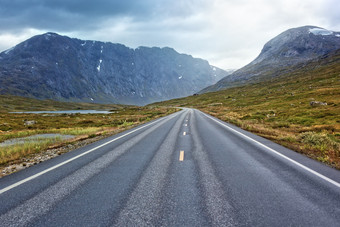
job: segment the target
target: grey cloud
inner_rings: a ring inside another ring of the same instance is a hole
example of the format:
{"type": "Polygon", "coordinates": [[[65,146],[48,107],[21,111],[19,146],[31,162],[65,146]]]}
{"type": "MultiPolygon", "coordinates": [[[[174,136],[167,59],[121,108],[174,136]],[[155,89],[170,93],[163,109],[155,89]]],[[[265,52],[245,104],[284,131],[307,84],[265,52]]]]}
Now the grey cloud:
{"type": "Polygon", "coordinates": [[[33,28],[43,30],[48,30],[64,32],[79,30],[95,29],[100,27],[102,22],[122,17],[128,17],[135,21],[140,22],[154,20],[160,20],[167,17],[185,17],[189,16],[200,6],[206,4],[204,0],[175,1],[165,0],[83,0],[74,1],[66,0],[34,0],[30,1],[24,0],[1,0],[0,17],[0,28],[2,32],[7,31],[14,31],[26,28],[33,28]]]}
{"type": "Polygon", "coordinates": [[[82,39],[89,39],[122,43],[131,47],[144,46],[170,46],[181,52],[210,60],[218,66],[224,68],[236,68],[246,64],[258,55],[265,42],[287,29],[309,24],[340,31],[339,0],[259,0],[255,1],[243,0],[0,0],[0,52],[34,35],[49,31],[82,39]]]}
{"type": "Polygon", "coordinates": [[[141,1],[131,0],[118,1],[102,0],[85,0],[81,1],[59,0],[35,0],[31,1],[19,0],[1,0],[0,17],[0,28],[2,32],[19,30],[25,28],[32,28],[46,30],[68,31],[85,29],[98,27],[100,22],[109,18],[113,18],[123,16],[123,15],[141,20],[152,14],[153,9],[152,7],[155,0],[145,0],[141,1]]]}
{"type": "Polygon", "coordinates": [[[324,21],[327,21],[328,24],[333,27],[338,31],[340,30],[340,5],[338,0],[326,0],[325,3],[321,9],[321,15],[325,16],[324,21]]]}

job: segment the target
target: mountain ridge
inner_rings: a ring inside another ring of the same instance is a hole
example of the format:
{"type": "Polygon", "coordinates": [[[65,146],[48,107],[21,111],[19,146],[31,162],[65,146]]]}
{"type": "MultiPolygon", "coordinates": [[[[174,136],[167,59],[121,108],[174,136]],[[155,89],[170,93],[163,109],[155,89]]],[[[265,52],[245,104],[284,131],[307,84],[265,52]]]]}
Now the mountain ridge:
{"type": "Polygon", "coordinates": [[[82,40],[59,35],[55,33],[50,32],[35,36],[19,44],[12,48],[0,53],[0,94],[8,94],[41,99],[51,99],[62,101],[109,103],[144,105],[152,102],[187,96],[195,93],[207,86],[213,84],[223,77],[228,75],[225,71],[210,65],[208,61],[185,54],[180,54],[170,47],[140,47],[133,49],[121,44],[88,40],[82,40]]]}

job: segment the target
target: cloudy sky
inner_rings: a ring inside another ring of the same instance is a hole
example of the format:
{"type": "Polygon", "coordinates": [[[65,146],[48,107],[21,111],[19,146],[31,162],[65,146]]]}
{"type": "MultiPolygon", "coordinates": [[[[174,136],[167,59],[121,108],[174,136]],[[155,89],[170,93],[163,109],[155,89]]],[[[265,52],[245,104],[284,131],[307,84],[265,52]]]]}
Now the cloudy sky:
{"type": "Polygon", "coordinates": [[[0,51],[5,50],[35,35],[50,31],[76,38],[91,40],[107,41],[115,43],[121,43],[133,48],[140,46],[167,46],[172,47],[181,53],[185,53],[208,60],[213,65],[226,69],[234,69],[244,66],[255,58],[260,52],[265,43],[280,33],[290,28],[308,25],[314,25],[335,31],[340,31],[340,7],[339,0],[0,0],[0,51]]]}

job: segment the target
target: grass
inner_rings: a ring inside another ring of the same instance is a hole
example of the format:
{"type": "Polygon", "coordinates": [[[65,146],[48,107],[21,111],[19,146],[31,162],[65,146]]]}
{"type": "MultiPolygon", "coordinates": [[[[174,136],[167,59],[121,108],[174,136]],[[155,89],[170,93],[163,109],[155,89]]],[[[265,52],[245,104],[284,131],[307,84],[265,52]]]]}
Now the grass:
{"type": "Polygon", "coordinates": [[[0,113],[14,112],[27,111],[44,111],[67,110],[77,110],[75,109],[82,110],[116,110],[121,109],[128,106],[121,105],[109,104],[84,103],[79,103],[61,102],[50,100],[40,100],[27,98],[23,97],[8,95],[0,95],[0,113]]]}
{"type": "Polygon", "coordinates": [[[13,145],[6,147],[0,147],[0,165],[6,164],[10,161],[18,160],[21,159],[30,154],[39,152],[42,150],[46,149],[50,146],[61,142],[61,137],[57,137],[52,139],[51,138],[47,139],[42,139],[38,141],[28,141],[22,144],[13,145]]]}
{"type": "MultiPolygon", "coordinates": [[[[172,113],[178,110],[174,108],[168,108],[160,107],[156,108],[114,105],[107,105],[76,103],[62,103],[51,101],[43,101],[11,96],[0,96],[0,107],[3,111],[0,111],[0,142],[10,139],[27,137],[32,135],[50,133],[76,136],[72,141],[89,138],[93,138],[99,135],[110,135],[127,129],[139,124],[142,124],[152,120],[172,113]],[[45,110],[45,106],[40,103],[47,102],[49,110],[73,109],[80,109],[115,110],[109,114],[29,114],[27,113],[19,114],[7,113],[14,111],[23,111],[27,106],[31,106],[29,110],[45,110]],[[35,121],[35,124],[29,126],[25,125],[25,121],[35,121]]],[[[0,167],[8,165],[12,163],[20,162],[20,160],[33,154],[41,152],[51,147],[58,147],[71,141],[62,141],[59,139],[47,139],[4,147],[0,147],[0,167]]]]}
{"type": "Polygon", "coordinates": [[[264,80],[260,83],[255,83],[227,89],[222,91],[208,93],[190,97],[152,104],[153,107],[166,106],[191,107],[199,109],[224,121],[229,122],[304,154],[310,157],[323,162],[340,169],[340,81],[340,53],[321,60],[297,67],[289,72],[270,79],[264,80]],[[311,106],[310,101],[318,101],[328,103],[324,106],[311,106]]]}

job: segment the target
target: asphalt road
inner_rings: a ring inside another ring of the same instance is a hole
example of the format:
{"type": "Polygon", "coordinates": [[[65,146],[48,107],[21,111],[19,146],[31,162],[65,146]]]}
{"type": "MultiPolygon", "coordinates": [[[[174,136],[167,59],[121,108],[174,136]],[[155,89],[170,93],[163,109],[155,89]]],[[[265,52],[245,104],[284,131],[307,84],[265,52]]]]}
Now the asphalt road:
{"type": "Polygon", "coordinates": [[[340,172],[323,165],[269,141],[192,109],[185,109],[179,112],[87,146],[0,179],[0,226],[340,226],[340,172]]]}

